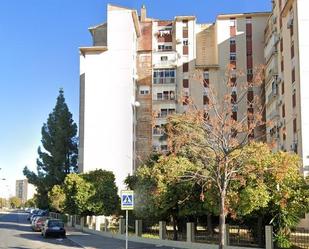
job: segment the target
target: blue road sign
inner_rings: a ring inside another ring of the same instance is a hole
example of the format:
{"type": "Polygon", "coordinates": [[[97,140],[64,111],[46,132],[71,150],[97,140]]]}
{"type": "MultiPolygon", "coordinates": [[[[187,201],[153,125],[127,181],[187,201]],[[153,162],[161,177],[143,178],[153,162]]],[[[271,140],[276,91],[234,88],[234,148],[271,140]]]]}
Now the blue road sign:
{"type": "Polygon", "coordinates": [[[133,210],[134,208],[134,192],[130,190],[125,190],[121,191],[121,209],[124,210],[133,210]]]}

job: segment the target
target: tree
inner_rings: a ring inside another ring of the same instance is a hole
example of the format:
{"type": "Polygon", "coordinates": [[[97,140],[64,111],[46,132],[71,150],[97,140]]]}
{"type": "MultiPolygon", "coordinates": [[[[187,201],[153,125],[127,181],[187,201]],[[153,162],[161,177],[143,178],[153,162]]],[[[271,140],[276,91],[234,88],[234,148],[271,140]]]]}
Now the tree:
{"type": "Polygon", "coordinates": [[[21,199],[17,197],[13,197],[9,198],[9,201],[11,208],[20,208],[22,203],[21,199]]]}
{"type": "Polygon", "coordinates": [[[54,210],[58,212],[63,212],[65,207],[65,204],[66,196],[63,189],[60,185],[54,185],[52,189],[48,192],[49,206],[54,210]]]}
{"type": "MultiPolygon", "coordinates": [[[[263,67],[256,67],[254,76],[250,77],[240,71],[237,72],[231,65],[228,69],[224,78],[224,82],[217,82],[219,87],[227,92],[221,95],[217,93],[215,87],[208,87],[207,105],[205,105],[204,110],[199,110],[193,101],[186,97],[184,100],[188,106],[187,112],[181,115],[170,117],[166,130],[168,138],[169,148],[172,153],[177,154],[179,148],[184,146],[191,147],[190,151],[198,151],[203,152],[197,154],[202,166],[198,170],[185,173],[186,178],[199,183],[203,186],[210,184],[217,189],[219,197],[219,248],[222,249],[224,245],[225,222],[227,211],[227,194],[233,181],[237,181],[239,175],[247,165],[243,162],[243,149],[254,137],[258,138],[260,130],[265,128],[264,115],[264,107],[262,104],[263,67]],[[187,129],[186,133],[183,133],[184,127],[174,126],[174,121],[178,119],[185,120],[191,120],[189,124],[194,129],[187,129]],[[235,111],[239,106],[246,107],[243,113],[236,113],[235,111]],[[237,88],[237,95],[234,93],[237,88]],[[187,132],[191,130],[191,134],[187,132]]],[[[201,73],[198,70],[196,78],[200,77],[201,73]]]]}
{"type": "Polygon", "coordinates": [[[117,193],[118,191],[115,181],[115,176],[112,172],[100,169],[96,170],[80,175],[89,183],[91,183],[92,187],[95,191],[93,195],[88,199],[88,203],[89,211],[92,215],[106,215],[106,216],[117,213],[120,209],[120,199],[117,193]]]}
{"type": "Polygon", "coordinates": [[[63,90],[60,89],[55,108],[53,110],[49,115],[47,122],[43,124],[42,131],[42,140],[41,140],[44,151],[39,146],[38,151],[39,158],[37,160],[37,174],[29,170],[26,165],[23,171],[29,182],[30,183],[35,185],[37,189],[38,206],[42,208],[46,208],[48,204],[48,200],[47,195],[54,185],[62,185],[67,174],[77,171],[77,155],[78,151],[76,133],[77,135],[77,126],[74,122],[71,114],[65,101],[63,90]]]}
{"type": "Polygon", "coordinates": [[[90,210],[89,205],[89,198],[95,194],[95,189],[94,189],[92,184],[86,181],[84,178],[77,174],[71,173],[73,174],[68,174],[65,179],[63,186],[63,191],[65,194],[64,210],[66,213],[85,216],[85,215],[89,214],[90,210]]]}
{"type": "Polygon", "coordinates": [[[171,218],[174,229],[174,240],[177,240],[177,231],[176,227],[181,230],[180,218],[187,217],[194,217],[205,211],[205,208],[200,200],[199,191],[200,193],[200,186],[190,181],[182,181],[181,177],[185,172],[193,170],[197,167],[186,158],[171,155],[169,156],[162,156],[154,163],[150,162],[148,165],[140,166],[135,175],[127,178],[126,182],[135,192],[135,213],[138,217],[155,220],[162,219],[167,220],[171,218]]]}
{"type": "Polygon", "coordinates": [[[0,208],[7,207],[7,200],[4,198],[0,198],[0,208]]]}
{"type": "Polygon", "coordinates": [[[30,199],[25,202],[24,206],[27,207],[36,207],[36,200],[37,202],[36,197],[34,197],[30,199]]]}

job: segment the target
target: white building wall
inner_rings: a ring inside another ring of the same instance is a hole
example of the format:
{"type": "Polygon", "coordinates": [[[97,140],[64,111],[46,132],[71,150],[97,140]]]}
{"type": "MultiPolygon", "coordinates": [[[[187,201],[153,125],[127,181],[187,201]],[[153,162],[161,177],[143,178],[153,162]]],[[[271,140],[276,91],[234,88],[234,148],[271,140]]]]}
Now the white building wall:
{"type": "Polygon", "coordinates": [[[107,46],[108,50],[104,52],[88,52],[85,56],[81,55],[80,60],[80,66],[81,74],[85,72],[84,136],[84,151],[83,172],[86,172],[97,169],[104,169],[114,172],[119,190],[124,188],[123,182],[127,175],[132,173],[133,163],[133,113],[132,104],[134,100],[134,78],[136,70],[135,53],[136,55],[136,35],[131,10],[123,9],[114,9],[108,11],[107,20],[108,24],[107,39],[107,46]]]}

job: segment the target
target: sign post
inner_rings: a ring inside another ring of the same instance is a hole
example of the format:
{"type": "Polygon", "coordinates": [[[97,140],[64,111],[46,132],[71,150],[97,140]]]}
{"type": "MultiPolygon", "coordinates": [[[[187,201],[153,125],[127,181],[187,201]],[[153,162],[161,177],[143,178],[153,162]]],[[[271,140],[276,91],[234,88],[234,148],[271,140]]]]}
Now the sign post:
{"type": "Polygon", "coordinates": [[[122,190],[121,193],[121,210],[126,210],[126,247],[124,248],[128,249],[128,210],[133,210],[134,208],[134,192],[130,190],[122,190]]]}

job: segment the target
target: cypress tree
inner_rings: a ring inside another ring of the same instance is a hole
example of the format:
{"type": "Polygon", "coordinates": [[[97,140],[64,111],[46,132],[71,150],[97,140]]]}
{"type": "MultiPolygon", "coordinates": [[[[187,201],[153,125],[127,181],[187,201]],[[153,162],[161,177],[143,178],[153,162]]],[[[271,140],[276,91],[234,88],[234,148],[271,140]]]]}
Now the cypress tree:
{"type": "Polygon", "coordinates": [[[55,107],[51,113],[50,113],[46,123],[44,123],[41,131],[42,137],[41,141],[43,148],[39,147],[38,149],[37,170],[37,174],[29,170],[26,165],[23,171],[24,175],[28,178],[29,182],[35,185],[37,189],[37,194],[38,206],[42,208],[48,208],[48,199],[47,195],[54,185],[62,185],[67,174],[77,172],[77,159],[78,155],[77,134],[77,126],[72,119],[72,115],[65,101],[63,90],[60,89],[55,107]]]}

